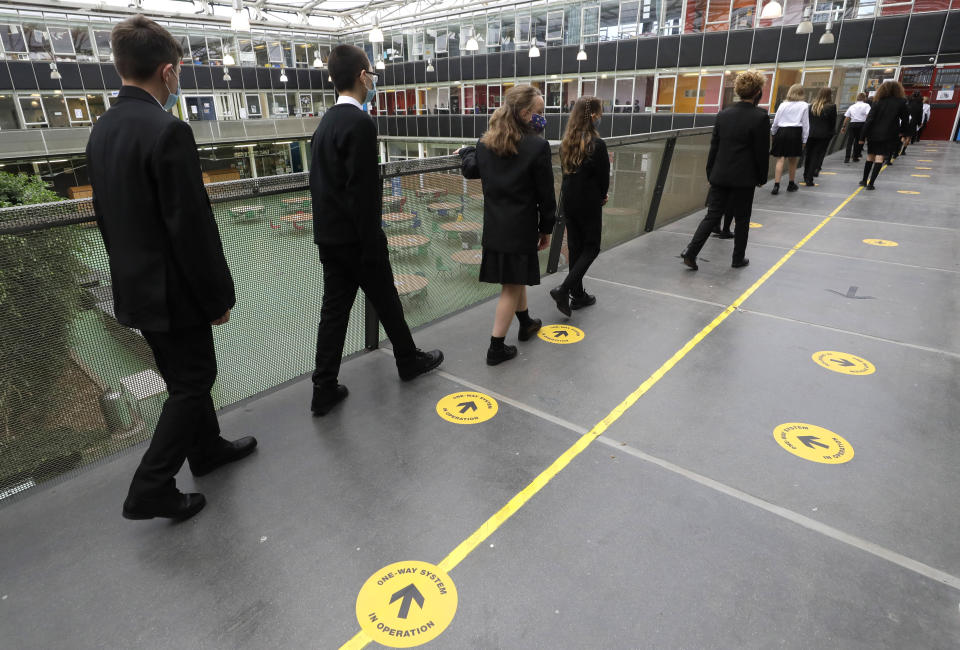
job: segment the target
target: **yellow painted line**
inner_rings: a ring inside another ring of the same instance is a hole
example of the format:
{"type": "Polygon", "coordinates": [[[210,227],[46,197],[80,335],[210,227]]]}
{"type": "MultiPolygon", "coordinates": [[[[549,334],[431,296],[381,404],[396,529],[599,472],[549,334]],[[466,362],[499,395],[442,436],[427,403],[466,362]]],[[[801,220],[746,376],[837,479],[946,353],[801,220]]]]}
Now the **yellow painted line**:
{"type": "MultiPolygon", "coordinates": [[[[447,555],[437,566],[447,573],[451,571],[544,487],[572,461],[612,425],[695,347],[756,291],[801,248],[855,197],[864,187],[858,187],[853,193],[787,252],[752,285],[665,362],[637,388],[590,430],[580,438],[548,467],[447,555]]],[[[361,630],[352,638],[341,646],[340,650],[358,650],[365,647],[372,640],[361,630]]],[[[887,169],[885,164],[881,171],[887,169]]]]}
{"type": "Polygon", "coordinates": [[[914,168],[917,170],[931,170],[934,168],[930,167],[926,167],[918,166],[914,168]]]}
{"type": "Polygon", "coordinates": [[[928,174],[911,174],[912,177],[925,178],[930,178],[930,175],[928,174]]]}
{"type": "Polygon", "coordinates": [[[934,162],[932,160],[920,159],[918,159],[918,162],[930,163],[934,162]]]}
{"type": "Polygon", "coordinates": [[[819,173],[822,175],[836,175],[837,173],[838,172],[822,171],[819,173]]]}
{"type": "Polygon", "coordinates": [[[918,195],[921,193],[918,191],[902,190],[898,190],[898,193],[902,194],[913,195],[918,195]]]}

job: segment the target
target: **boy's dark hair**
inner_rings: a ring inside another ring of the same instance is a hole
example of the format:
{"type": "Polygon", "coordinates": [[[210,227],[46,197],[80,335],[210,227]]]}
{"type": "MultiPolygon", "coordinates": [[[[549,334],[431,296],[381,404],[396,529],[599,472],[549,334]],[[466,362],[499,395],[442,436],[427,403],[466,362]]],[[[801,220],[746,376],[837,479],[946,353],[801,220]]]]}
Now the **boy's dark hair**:
{"type": "Polygon", "coordinates": [[[147,80],[154,74],[159,66],[165,64],[178,65],[184,53],[182,46],[166,29],[143,15],[136,15],[117,24],[111,32],[111,44],[115,67],[122,78],[140,82],[147,80]]]}
{"type": "Polygon", "coordinates": [[[340,93],[352,89],[361,72],[370,68],[369,60],[364,50],[350,44],[343,44],[334,47],[328,59],[328,69],[335,88],[340,93]]]}

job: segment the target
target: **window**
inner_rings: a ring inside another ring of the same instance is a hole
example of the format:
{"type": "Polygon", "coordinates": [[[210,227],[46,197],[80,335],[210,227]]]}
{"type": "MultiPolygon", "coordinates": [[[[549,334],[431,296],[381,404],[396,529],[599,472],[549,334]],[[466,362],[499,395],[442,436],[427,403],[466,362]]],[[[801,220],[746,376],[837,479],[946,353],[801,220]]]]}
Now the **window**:
{"type": "Polygon", "coordinates": [[[72,57],[76,54],[72,37],[70,30],[66,28],[51,28],[49,31],[53,53],[59,56],[68,56],[72,57]]]}
{"type": "Polygon", "coordinates": [[[500,20],[496,20],[490,19],[487,24],[486,41],[486,46],[491,49],[496,49],[500,47],[501,41],[501,24],[500,20]]]}
{"type": "Polygon", "coordinates": [[[413,38],[412,51],[414,57],[420,57],[424,56],[425,42],[425,34],[424,30],[417,30],[414,34],[413,38]]]}
{"type": "Polygon", "coordinates": [[[256,55],[253,48],[253,41],[250,39],[238,39],[239,55],[238,63],[241,65],[256,65],[256,55]]]}
{"type": "Polygon", "coordinates": [[[439,54],[443,53],[447,53],[447,41],[448,41],[446,29],[440,29],[436,31],[436,35],[434,51],[439,54]]]}
{"type": "Polygon", "coordinates": [[[634,78],[619,78],[615,80],[614,93],[614,112],[619,113],[627,113],[632,111],[634,88],[634,78]]]}
{"type": "Polygon", "coordinates": [[[109,30],[93,30],[95,44],[100,61],[109,61],[112,57],[112,49],[110,37],[111,33],[109,30]]]}
{"type": "Polygon", "coordinates": [[[267,48],[267,41],[262,37],[253,37],[253,43],[255,59],[255,65],[260,66],[266,66],[269,62],[269,56],[267,48]]]}
{"type": "Polygon", "coordinates": [[[547,13],[547,26],[546,41],[550,42],[562,40],[563,36],[564,16],[564,11],[551,11],[547,13]]]}
{"type": "Polygon", "coordinates": [[[86,98],[82,96],[66,97],[69,120],[71,125],[83,125],[90,124],[91,120],[86,98]]]}
{"type": "Polygon", "coordinates": [[[0,130],[15,129],[20,129],[20,124],[13,95],[0,95],[0,130]]]}
{"type": "Polygon", "coordinates": [[[600,14],[600,40],[605,41],[615,40],[618,38],[619,20],[619,2],[602,2],[600,14]]]}
{"type": "Polygon", "coordinates": [[[386,44],[387,46],[384,50],[384,57],[386,62],[399,62],[404,60],[404,44],[402,36],[398,34],[390,37],[386,44]]]}
{"type": "Polygon", "coordinates": [[[551,82],[546,82],[545,103],[545,112],[550,113],[557,113],[561,112],[562,104],[562,86],[560,82],[551,82]]]}
{"type": "Polygon", "coordinates": [[[277,93],[273,95],[273,102],[272,106],[271,117],[285,118],[289,115],[287,98],[285,94],[277,93]]]}
{"type": "Polygon", "coordinates": [[[19,101],[24,123],[28,128],[46,126],[47,124],[46,116],[41,102],[39,94],[34,94],[28,97],[20,97],[19,101]]]}
{"type": "Polygon", "coordinates": [[[516,25],[516,44],[529,44],[531,37],[531,16],[525,16],[523,17],[518,17],[516,25]]]}
{"type": "Polygon", "coordinates": [[[267,42],[267,46],[269,57],[269,63],[279,65],[283,63],[283,49],[279,40],[271,40],[267,42]]]}
{"type": "Polygon", "coordinates": [[[581,40],[586,43],[596,42],[599,32],[599,26],[600,6],[585,7],[582,9],[581,28],[581,40]]]}
{"type": "Polygon", "coordinates": [[[23,24],[24,35],[30,55],[30,58],[34,60],[51,60],[52,58],[49,36],[43,26],[38,24],[23,24]]]}
{"type": "Polygon", "coordinates": [[[43,94],[42,99],[43,107],[46,114],[49,126],[57,128],[69,127],[70,121],[67,112],[66,104],[62,95],[56,94],[43,94]]]}
{"type": "Polygon", "coordinates": [[[251,118],[258,118],[262,117],[260,98],[257,94],[249,94],[245,96],[247,116],[251,118]]]}
{"type": "Polygon", "coordinates": [[[74,48],[78,61],[91,61],[95,60],[94,51],[89,29],[85,27],[81,28],[75,28],[71,30],[72,39],[74,48]]]}
{"type": "Polygon", "coordinates": [[[500,85],[492,85],[488,87],[488,100],[487,104],[488,108],[488,112],[492,113],[495,109],[500,107],[502,103],[502,89],[500,85]]]}
{"type": "Polygon", "coordinates": [[[206,37],[206,46],[209,62],[212,64],[221,64],[223,57],[223,45],[220,37],[206,37]]]}
{"type": "Polygon", "coordinates": [[[107,110],[103,94],[87,94],[86,99],[92,121],[97,121],[107,110]]]}
{"type": "Polygon", "coordinates": [[[4,51],[8,54],[15,53],[27,53],[26,43],[22,29],[19,25],[0,25],[0,42],[2,42],[4,51]]]}
{"type": "Polygon", "coordinates": [[[204,64],[208,63],[208,56],[206,39],[201,35],[189,35],[189,49],[191,62],[195,64],[204,64]]]}
{"type": "Polygon", "coordinates": [[[634,1],[622,2],[620,8],[620,16],[619,39],[636,37],[637,31],[637,22],[639,7],[639,2],[634,1]]]}

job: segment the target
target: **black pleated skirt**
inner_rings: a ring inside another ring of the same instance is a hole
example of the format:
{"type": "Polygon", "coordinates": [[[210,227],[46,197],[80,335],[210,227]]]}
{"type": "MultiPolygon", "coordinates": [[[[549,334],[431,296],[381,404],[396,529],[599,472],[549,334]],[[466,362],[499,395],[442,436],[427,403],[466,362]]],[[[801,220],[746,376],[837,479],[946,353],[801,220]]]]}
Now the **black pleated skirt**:
{"type": "Polygon", "coordinates": [[[770,152],[773,157],[800,157],[803,147],[803,129],[799,126],[795,127],[783,127],[779,128],[773,138],[773,144],[770,152]]]}
{"type": "Polygon", "coordinates": [[[886,158],[892,155],[894,152],[899,150],[901,143],[899,140],[878,140],[870,138],[867,142],[867,150],[868,154],[882,156],[886,158]]]}
{"type": "Polygon", "coordinates": [[[483,248],[479,276],[481,282],[500,284],[514,284],[532,286],[540,284],[540,264],[538,255],[534,252],[530,254],[514,253],[503,253],[483,248]]]}

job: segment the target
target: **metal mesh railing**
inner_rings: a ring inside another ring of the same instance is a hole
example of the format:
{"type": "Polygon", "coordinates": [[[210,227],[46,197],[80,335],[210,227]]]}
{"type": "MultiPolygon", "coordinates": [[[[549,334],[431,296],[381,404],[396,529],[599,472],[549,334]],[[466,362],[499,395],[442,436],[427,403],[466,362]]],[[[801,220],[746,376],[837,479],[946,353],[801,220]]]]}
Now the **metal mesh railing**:
{"type": "MultiPolygon", "coordinates": [[[[166,393],[149,349],[140,333],[120,325],[114,320],[108,262],[89,199],[0,208],[0,500],[143,441],[151,435],[166,393]]],[[[214,328],[219,372],[212,394],[218,408],[232,404],[312,371],[324,276],[312,235],[312,215],[307,173],[208,184],[208,189],[239,299],[228,324],[214,328]]],[[[492,297],[500,288],[477,282],[483,207],[481,183],[460,177],[457,155],[384,164],[384,222],[397,286],[410,326],[422,325],[492,297]]],[[[707,190],[703,172],[709,128],[607,139],[612,161],[610,200],[605,210],[603,248],[614,246],[701,207],[707,190]]],[[[383,339],[359,298],[351,316],[344,353],[350,355],[383,339]]],[[[541,256],[541,269],[566,263],[564,236],[541,256]]],[[[556,189],[561,185],[558,165],[555,169],[556,189]]]]}

